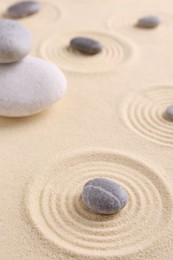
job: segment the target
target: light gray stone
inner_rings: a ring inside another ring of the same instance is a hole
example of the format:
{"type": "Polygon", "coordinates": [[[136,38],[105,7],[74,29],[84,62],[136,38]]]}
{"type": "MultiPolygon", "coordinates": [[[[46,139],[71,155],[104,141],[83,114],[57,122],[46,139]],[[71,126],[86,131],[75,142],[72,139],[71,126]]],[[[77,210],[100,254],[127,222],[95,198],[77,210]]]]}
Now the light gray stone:
{"type": "Polygon", "coordinates": [[[12,20],[6,19],[0,19],[0,63],[9,63],[18,61],[25,57],[30,51],[32,47],[32,39],[30,34],[24,26],[17,22],[12,20]]]}
{"type": "Polygon", "coordinates": [[[21,61],[16,63],[6,64],[0,64],[0,116],[15,117],[28,116],[42,111],[44,110],[61,98],[65,92],[66,88],[66,80],[64,74],[53,64],[38,58],[28,56],[21,61]]]}
{"type": "Polygon", "coordinates": [[[169,106],[165,112],[165,118],[171,121],[173,121],[173,105],[171,106],[169,106]]]}
{"type": "Polygon", "coordinates": [[[98,41],[85,37],[77,37],[73,38],[70,42],[70,46],[74,49],[78,51],[89,55],[93,55],[98,53],[102,51],[102,46],[98,41]]]}
{"type": "Polygon", "coordinates": [[[83,200],[87,207],[94,211],[94,212],[102,214],[112,214],[119,211],[126,206],[128,199],[128,194],[126,190],[123,187],[109,179],[103,178],[96,178],[89,181],[85,184],[83,189],[82,196],[83,200]]]}
{"type": "Polygon", "coordinates": [[[39,11],[41,7],[40,3],[36,1],[22,1],[14,4],[9,7],[6,12],[6,15],[11,18],[22,18],[33,14],[39,12],[39,11]]]}
{"type": "Polygon", "coordinates": [[[143,17],[138,20],[137,25],[137,26],[142,28],[146,28],[151,29],[149,28],[154,28],[160,25],[161,21],[160,17],[156,16],[145,16],[147,17],[143,17]]]}

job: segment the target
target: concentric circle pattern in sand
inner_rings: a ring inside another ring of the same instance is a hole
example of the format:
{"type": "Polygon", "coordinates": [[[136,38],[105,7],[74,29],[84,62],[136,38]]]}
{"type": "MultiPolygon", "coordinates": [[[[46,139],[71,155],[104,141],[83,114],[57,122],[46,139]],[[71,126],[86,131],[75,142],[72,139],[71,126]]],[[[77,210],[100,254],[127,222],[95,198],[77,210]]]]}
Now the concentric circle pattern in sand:
{"type": "Polygon", "coordinates": [[[80,32],[78,33],[71,33],[64,35],[58,35],[54,37],[49,39],[42,43],[38,51],[40,56],[55,63],[64,70],[72,72],[81,73],[96,73],[103,72],[115,69],[119,65],[127,61],[135,55],[136,51],[133,44],[129,40],[125,39],[120,36],[113,36],[105,33],[89,32],[80,32]],[[96,55],[89,55],[83,54],[77,51],[72,50],[69,46],[69,43],[72,38],[77,36],[81,36],[88,37],[95,39],[102,43],[103,47],[102,52],[96,55]]]}
{"type": "Polygon", "coordinates": [[[107,24],[110,29],[116,31],[118,30],[123,31],[129,31],[130,28],[134,28],[134,30],[137,30],[136,25],[137,21],[142,17],[153,15],[156,15],[160,17],[161,19],[161,24],[159,27],[159,28],[166,29],[173,29],[173,15],[165,12],[157,11],[152,12],[151,10],[146,11],[142,10],[143,11],[138,10],[134,11],[136,10],[131,11],[129,10],[127,11],[119,11],[109,18],[107,24]]]}
{"type": "MultiPolygon", "coordinates": [[[[27,25],[31,25],[34,24],[34,27],[39,28],[37,27],[42,27],[44,26],[45,28],[51,24],[55,22],[59,19],[60,15],[60,11],[56,3],[51,3],[47,0],[48,1],[40,1],[41,8],[39,12],[32,15],[17,19],[17,21],[22,22],[27,25]]],[[[7,8],[13,4],[15,3],[14,2],[6,0],[1,2],[0,5],[2,12],[1,14],[4,18],[7,8]]]]}
{"type": "Polygon", "coordinates": [[[129,98],[129,100],[126,100],[126,104],[123,104],[125,113],[124,117],[127,124],[134,130],[138,133],[152,141],[160,144],[169,146],[173,147],[173,122],[169,121],[170,120],[165,119],[164,113],[168,106],[172,105],[173,101],[173,86],[164,86],[162,87],[152,87],[143,91],[140,93],[129,98]]]}
{"type": "Polygon", "coordinates": [[[74,2],[86,4],[87,3],[88,4],[92,4],[92,5],[96,3],[97,4],[102,4],[106,5],[114,0],[106,0],[108,1],[102,0],[86,0],[88,1],[82,0],[73,0],[74,2]]]}
{"type": "Polygon", "coordinates": [[[74,254],[77,259],[82,259],[83,256],[87,256],[93,259],[103,259],[100,257],[114,256],[112,257],[134,254],[138,251],[153,248],[152,242],[161,239],[163,243],[167,235],[166,231],[171,219],[172,211],[172,200],[167,185],[164,180],[160,177],[156,171],[137,160],[121,154],[117,154],[111,151],[96,151],[90,152],[78,153],[69,158],[64,159],[60,162],[58,160],[47,168],[44,173],[38,175],[29,187],[28,196],[26,202],[27,212],[37,230],[43,237],[57,249],[59,256],[63,250],[67,250],[68,254],[74,254]],[[124,186],[127,190],[129,195],[129,201],[126,207],[120,213],[108,216],[100,215],[95,214],[84,206],[81,198],[81,194],[83,186],[88,180],[95,177],[104,177],[109,178],[124,186]]]}
{"type": "Polygon", "coordinates": [[[41,27],[45,26],[46,27],[50,25],[58,20],[60,16],[60,11],[57,5],[53,3],[51,3],[47,1],[41,1],[41,10],[37,13],[31,16],[26,17],[24,20],[27,24],[29,23],[33,24],[33,22],[36,27],[41,27]]]}

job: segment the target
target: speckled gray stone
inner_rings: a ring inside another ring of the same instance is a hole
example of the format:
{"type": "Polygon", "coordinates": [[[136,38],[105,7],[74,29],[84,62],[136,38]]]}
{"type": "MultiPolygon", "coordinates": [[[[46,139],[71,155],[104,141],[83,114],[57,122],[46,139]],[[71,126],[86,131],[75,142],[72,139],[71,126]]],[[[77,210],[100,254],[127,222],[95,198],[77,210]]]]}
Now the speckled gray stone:
{"type": "Polygon", "coordinates": [[[20,18],[28,16],[33,14],[39,12],[39,11],[41,7],[40,3],[36,1],[22,1],[14,4],[9,7],[6,12],[6,15],[11,18],[20,18]]]}
{"type": "Polygon", "coordinates": [[[140,18],[137,23],[137,26],[143,28],[149,28],[147,29],[158,27],[161,22],[161,21],[160,17],[156,16],[145,16],[147,17],[140,18]]]}
{"type": "Polygon", "coordinates": [[[126,190],[123,187],[109,179],[103,178],[96,178],[89,181],[84,185],[82,195],[83,200],[87,207],[94,211],[95,213],[106,214],[111,214],[115,213],[119,211],[126,206],[128,199],[128,194],[126,190]]]}
{"type": "Polygon", "coordinates": [[[70,42],[70,46],[74,49],[78,51],[89,55],[93,55],[98,53],[102,51],[102,45],[97,41],[89,38],[83,37],[75,37],[77,38],[73,38],[70,42]]]}
{"type": "Polygon", "coordinates": [[[171,106],[169,106],[165,112],[165,118],[171,121],[173,121],[173,105],[171,106]]]}
{"type": "Polygon", "coordinates": [[[9,63],[18,61],[25,57],[30,51],[32,46],[32,40],[31,35],[24,26],[17,22],[9,19],[0,19],[0,63],[9,63]]]}

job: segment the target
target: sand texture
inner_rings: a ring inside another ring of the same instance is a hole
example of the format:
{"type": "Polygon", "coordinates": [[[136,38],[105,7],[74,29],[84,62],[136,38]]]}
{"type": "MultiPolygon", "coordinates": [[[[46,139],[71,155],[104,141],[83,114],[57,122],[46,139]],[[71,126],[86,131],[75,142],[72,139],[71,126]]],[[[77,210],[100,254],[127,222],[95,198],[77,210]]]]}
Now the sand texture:
{"type": "MultiPolygon", "coordinates": [[[[0,248],[0,260],[75,260],[173,260],[173,122],[167,120],[163,115],[167,107],[173,104],[173,5],[171,0],[164,1],[114,0],[49,0],[43,1],[40,13],[18,20],[31,31],[33,39],[32,55],[51,61],[62,69],[68,80],[67,94],[58,102],[45,112],[26,118],[10,118],[0,117],[0,248]],[[129,196],[129,203],[120,213],[108,216],[98,215],[87,209],[83,203],[81,196],[83,185],[89,180],[97,177],[104,177],[115,181],[127,189],[129,196]],[[68,48],[69,41],[76,36],[86,36],[100,41],[104,46],[102,52],[92,57],[83,55],[68,48]],[[135,27],[136,20],[147,15],[159,15],[163,22],[158,28],[148,30],[135,27]]],[[[2,18],[6,8],[15,1],[0,0],[0,13],[2,18]]]]}

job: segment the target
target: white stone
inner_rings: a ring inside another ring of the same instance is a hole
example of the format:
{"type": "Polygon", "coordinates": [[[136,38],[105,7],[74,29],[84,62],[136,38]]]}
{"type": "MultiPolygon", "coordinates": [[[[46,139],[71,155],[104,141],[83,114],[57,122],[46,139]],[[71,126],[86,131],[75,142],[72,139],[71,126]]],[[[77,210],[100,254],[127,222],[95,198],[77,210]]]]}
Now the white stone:
{"type": "Polygon", "coordinates": [[[21,61],[17,63],[5,64],[0,64],[0,116],[15,117],[28,116],[42,111],[44,110],[61,98],[65,92],[66,88],[66,79],[62,71],[53,64],[38,58],[28,56],[21,61]]]}
{"type": "Polygon", "coordinates": [[[32,47],[32,40],[31,35],[27,29],[25,29],[25,27],[19,23],[15,21],[7,19],[0,19],[0,63],[9,63],[18,61],[25,57],[30,51],[32,47]]]}

